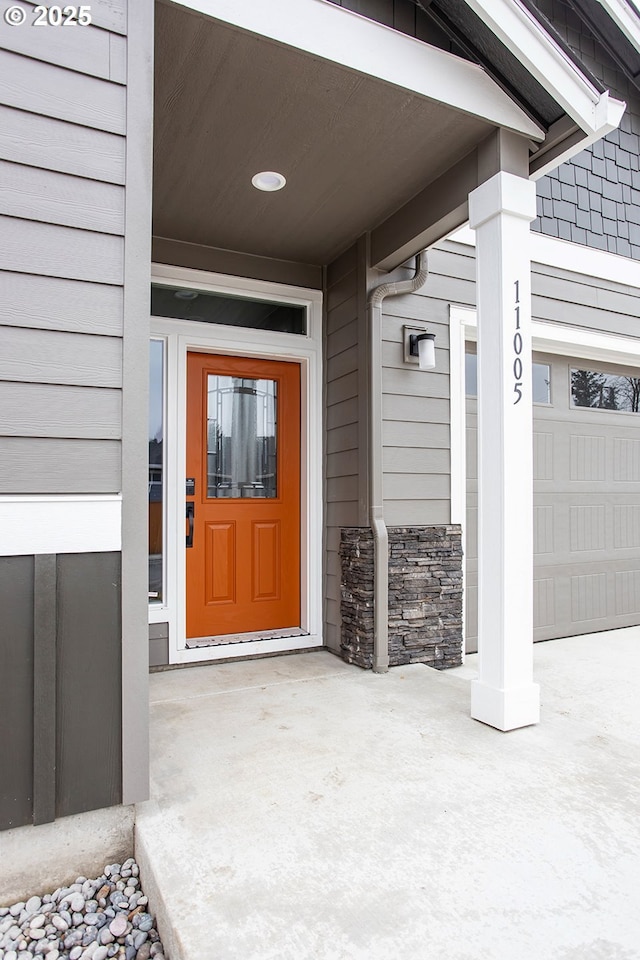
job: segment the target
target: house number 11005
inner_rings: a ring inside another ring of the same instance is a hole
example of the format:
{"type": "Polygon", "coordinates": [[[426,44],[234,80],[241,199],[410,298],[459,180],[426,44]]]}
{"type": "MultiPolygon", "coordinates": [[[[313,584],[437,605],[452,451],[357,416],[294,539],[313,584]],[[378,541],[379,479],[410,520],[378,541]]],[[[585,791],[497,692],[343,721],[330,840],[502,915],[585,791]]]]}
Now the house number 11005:
{"type": "Polygon", "coordinates": [[[514,387],[514,395],[515,393],[514,405],[518,403],[522,398],[522,383],[523,365],[521,356],[523,348],[523,339],[520,331],[519,280],[514,282],[515,288],[515,302],[514,306],[515,314],[515,331],[513,339],[514,358],[513,363],[514,387]]]}

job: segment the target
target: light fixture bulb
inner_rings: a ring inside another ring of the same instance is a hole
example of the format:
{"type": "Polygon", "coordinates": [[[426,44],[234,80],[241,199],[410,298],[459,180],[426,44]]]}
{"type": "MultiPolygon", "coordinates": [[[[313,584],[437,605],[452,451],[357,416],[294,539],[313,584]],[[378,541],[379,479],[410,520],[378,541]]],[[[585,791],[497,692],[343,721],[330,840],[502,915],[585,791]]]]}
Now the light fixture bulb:
{"type": "Polygon", "coordinates": [[[252,177],[252,183],[255,188],[265,192],[274,192],[283,188],[286,183],[286,178],[280,173],[273,171],[264,171],[256,174],[252,177]]]}
{"type": "Polygon", "coordinates": [[[174,292],[174,297],[178,299],[183,300],[189,301],[194,300],[198,297],[198,291],[189,290],[183,289],[185,290],[178,290],[174,292]]]}
{"type": "Polygon", "coordinates": [[[434,369],[436,365],[435,354],[435,334],[423,334],[418,339],[418,360],[420,370],[430,370],[434,369]]]}

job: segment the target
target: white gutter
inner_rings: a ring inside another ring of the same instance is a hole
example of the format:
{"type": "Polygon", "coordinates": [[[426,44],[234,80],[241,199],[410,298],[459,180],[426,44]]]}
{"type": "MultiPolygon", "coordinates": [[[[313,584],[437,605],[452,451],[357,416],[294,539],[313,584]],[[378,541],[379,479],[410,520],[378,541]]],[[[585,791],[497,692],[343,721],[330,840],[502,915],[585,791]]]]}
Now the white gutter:
{"type": "Polygon", "coordinates": [[[597,0],[611,18],[619,29],[638,51],[640,51],[640,18],[634,8],[624,0],[597,0]]]}
{"type": "Polygon", "coordinates": [[[378,673],[387,672],[389,665],[388,632],[388,534],[384,517],[383,480],[382,411],[382,303],[386,297],[415,292],[425,284],[428,274],[426,251],[422,251],[416,259],[416,272],[412,280],[396,282],[385,282],[372,289],[368,300],[370,340],[370,399],[369,422],[369,518],[374,540],[374,588],[373,593],[374,617],[373,670],[378,673]]]}
{"type": "Polygon", "coordinates": [[[519,0],[464,0],[468,5],[563,108],[588,137],[598,139],[617,127],[620,121],[625,105],[611,97],[608,92],[600,93],[588,80],[537,20],[519,0]]]}

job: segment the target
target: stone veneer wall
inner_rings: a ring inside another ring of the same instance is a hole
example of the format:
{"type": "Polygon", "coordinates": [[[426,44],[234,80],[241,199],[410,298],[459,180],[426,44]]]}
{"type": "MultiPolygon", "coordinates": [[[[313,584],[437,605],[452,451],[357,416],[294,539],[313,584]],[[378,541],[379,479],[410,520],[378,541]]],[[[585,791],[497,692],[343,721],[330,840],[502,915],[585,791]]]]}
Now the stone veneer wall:
{"type": "MultiPolygon", "coordinates": [[[[459,525],[389,528],[389,650],[391,666],[421,662],[440,670],[460,665],[462,649],[462,560],[461,529],[459,525]]],[[[342,529],[340,546],[341,572],[342,656],[347,661],[366,668],[372,668],[373,648],[373,587],[374,567],[373,534],[369,528],[350,527],[342,529]]]]}

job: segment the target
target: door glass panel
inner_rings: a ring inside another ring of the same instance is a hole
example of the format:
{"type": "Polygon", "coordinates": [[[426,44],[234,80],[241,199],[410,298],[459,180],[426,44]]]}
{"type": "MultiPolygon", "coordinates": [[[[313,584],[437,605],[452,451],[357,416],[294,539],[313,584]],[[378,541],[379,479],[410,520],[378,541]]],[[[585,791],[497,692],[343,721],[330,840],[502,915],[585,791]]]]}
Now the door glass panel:
{"type": "Polygon", "coordinates": [[[148,589],[150,602],[163,601],[163,458],[164,406],[164,341],[152,340],[150,344],[150,378],[149,411],[148,454],[149,465],[148,484],[149,534],[149,582],[148,589]]]}
{"type": "Polygon", "coordinates": [[[258,380],[208,374],[207,446],[207,498],[277,498],[277,381],[262,379],[258,380]]]}

